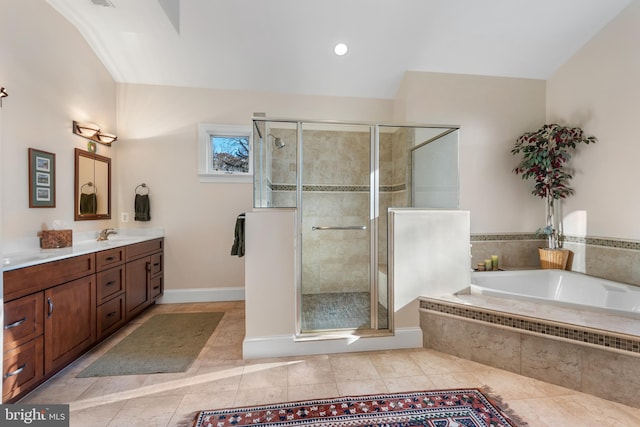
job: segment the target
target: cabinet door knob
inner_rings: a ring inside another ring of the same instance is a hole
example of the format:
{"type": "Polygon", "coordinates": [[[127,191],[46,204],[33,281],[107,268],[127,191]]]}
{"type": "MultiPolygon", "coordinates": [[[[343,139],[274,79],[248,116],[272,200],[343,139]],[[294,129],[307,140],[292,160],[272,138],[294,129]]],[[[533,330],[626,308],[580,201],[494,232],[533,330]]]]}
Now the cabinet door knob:
{"type": "Polygon", "coordinates": [[[54,307],[54,305],[50,297],[47,300],[49,309],[48,312],[48,317],[51,317],[54,307]]]}

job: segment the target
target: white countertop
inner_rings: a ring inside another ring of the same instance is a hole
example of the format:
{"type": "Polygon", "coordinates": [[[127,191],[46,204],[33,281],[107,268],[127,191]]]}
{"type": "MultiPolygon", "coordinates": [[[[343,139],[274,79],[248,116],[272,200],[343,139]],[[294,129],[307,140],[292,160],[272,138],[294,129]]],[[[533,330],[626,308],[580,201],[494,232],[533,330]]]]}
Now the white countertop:
{"type": "Polygon", "coordinates": [[[8,271],[72,257],[137,243],[158,238],[164,237],[164,229],[117,229],[118,234],[111,234],[106,241],[97,241],[98,232],[92,233],[79,233],[77,242],[75,234],[72,247],[50,249],[32,248],[23,249],[2,254],[2,261],[3,271],[8,271]]]}

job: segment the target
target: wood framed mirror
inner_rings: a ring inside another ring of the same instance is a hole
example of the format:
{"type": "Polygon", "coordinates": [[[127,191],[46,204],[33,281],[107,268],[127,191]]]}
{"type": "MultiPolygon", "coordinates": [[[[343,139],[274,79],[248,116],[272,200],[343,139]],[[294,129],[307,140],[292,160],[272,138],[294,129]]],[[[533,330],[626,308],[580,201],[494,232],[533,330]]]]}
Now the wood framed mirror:
{"type": "Polygon", "coordinates": [[[74,208],[74,217],[76,221],[83,220],[90,220],[111,219],[111,160],[110,158],[76,148],[75,153],[74,208]]]}

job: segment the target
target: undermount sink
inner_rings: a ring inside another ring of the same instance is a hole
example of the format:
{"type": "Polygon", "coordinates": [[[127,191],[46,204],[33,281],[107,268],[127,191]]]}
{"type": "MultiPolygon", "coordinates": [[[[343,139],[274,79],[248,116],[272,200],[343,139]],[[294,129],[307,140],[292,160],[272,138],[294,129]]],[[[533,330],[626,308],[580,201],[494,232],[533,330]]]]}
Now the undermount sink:
{"type": "Polygon", "coordinates": [[[18,255],[3,257],[3,266],[8,266],[38,261],[51,257],[47,254],[26,254],[24,255],[18,255]]]}
{"type": "Polygon", "coordinates": [[[115,245],[121,245],[133,241],[137,239],[137,237],[128,235],[124,235],[110,234],[107,240],[95,240],[97,239],[83,240],[78,242],[74,242],[73,247],[78,248],[84,249],[86,248],[97,247],[97,248],[106,246],[115,245]]]}
{"type": "Polygon", "coordinates": [[[111,234],[113,235],[109,235],[107,240],[96,241],[96,243],[100,246],[121,245],[125,244],[139,240],[139,238],[134,236],[111,234]]]}
{"type": "Polygon", "coordinates": [[[114,234],[110,234],[107,239],[103,241],[129,241],[134,240],[139,238],[139,237],[127,235],[114,234]]]}

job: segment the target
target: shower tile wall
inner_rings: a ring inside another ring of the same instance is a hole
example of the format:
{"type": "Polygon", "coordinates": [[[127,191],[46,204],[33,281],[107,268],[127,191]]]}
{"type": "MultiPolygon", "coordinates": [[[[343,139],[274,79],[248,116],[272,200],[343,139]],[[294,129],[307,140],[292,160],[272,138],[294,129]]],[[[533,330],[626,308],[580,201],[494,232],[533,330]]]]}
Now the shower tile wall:
{"type": "Polygon", "coordinates": [[[304,162],[303,166],[303,248],[302,273],[303,293],[368,292],[370,288],[370,239],[369,214],[370,136],[368,132],[324,131],[307,130],[303,135],[304,162]],[[312,231],[311,226],[350,226],[365,225],[368,230],[328,231],[312,231]]]}
{"type": "MultiPolygon", "coordinates": [[[[366,132],[305,130],[303,136],[304,144],[303,184],[303,235],[304,243],[302,279],[305,293],[368,292],[370,284],[369,257],[369,226],[370,134],[366,132]],[[367,231],[311,231],[313,225],[324,226],[367,225],[367,231]]],[[[378,247],[380,270],[386,270],[387,254],[387,208],[393,206],[407,206],[408,195],[407,190],[407,149],[412,143],[411,132],[402,128],[391,133],[380,133],[380,208],[378,247]]],[[[290,142],[296,140],[296,130],[272,129],[270,133],[287,141],[287,148],[273,151],[271,178],[273,191],[273,205],[280,207],[296,205],[296,151],[290,142]]]]}
{"type": "Polygon", "coordinates": [[[380,147],[380,192],[379,215],[379,228],[378,249],[380,269],[386,272],[387,257],[388,219],[387,212],[389,207],[410,207],[410,178],[411,180],[409,150],[414,144],[414,134],[413,129],[401,128],[396,129],[392,132],[386,132],[384,127],[379,135],[380,147]]]}
{"type": "Polygon", "coordinates": [[[273,205],[276,207],[296,207],[296,159],[297,153],[296,146],[297,130],[273,129],[270,132],[275,136],[281,138],[286,144],[285,148],[279,149],[270,148],[272,154],[271,167],[271,174],[273,205]]]}

